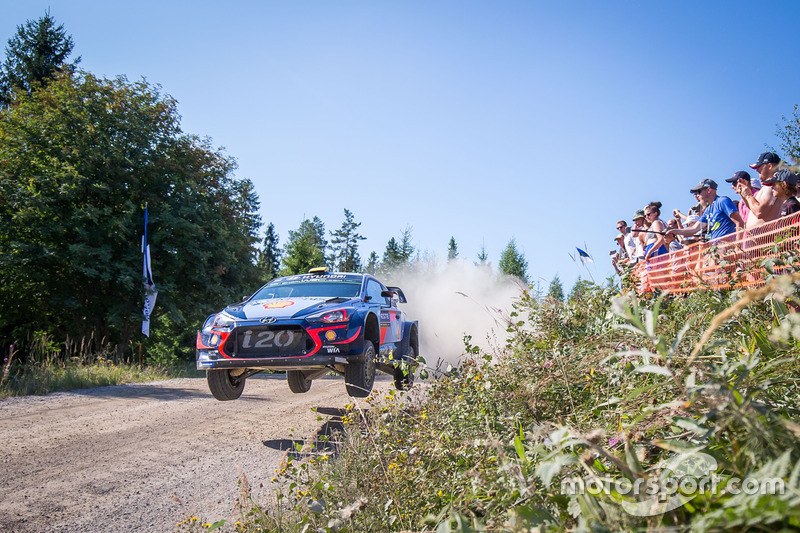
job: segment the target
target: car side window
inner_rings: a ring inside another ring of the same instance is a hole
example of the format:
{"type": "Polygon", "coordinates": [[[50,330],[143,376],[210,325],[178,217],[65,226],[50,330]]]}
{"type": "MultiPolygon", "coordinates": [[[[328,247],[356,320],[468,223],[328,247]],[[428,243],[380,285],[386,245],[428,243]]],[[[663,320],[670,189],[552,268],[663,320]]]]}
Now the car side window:
{"type": "Polygon", "coordinates": [[[366,295],[371,297],[369,301],[372,303],[379,303],[382,305],[389,305],[388,299],[380,295],[384,289],[381,284],[374,280],[368,280],[367,286],[366,295]]]}

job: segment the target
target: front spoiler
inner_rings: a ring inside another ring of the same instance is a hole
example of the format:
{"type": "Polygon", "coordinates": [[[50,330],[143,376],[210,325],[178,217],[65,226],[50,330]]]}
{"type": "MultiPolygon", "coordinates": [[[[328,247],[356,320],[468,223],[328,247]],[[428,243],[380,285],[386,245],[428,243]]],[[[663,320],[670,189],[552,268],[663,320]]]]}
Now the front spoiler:
{"type": "Polygon", "coordinates": [[[364,359],[359,356],[333,355],[314,355],[300,358],[294,357],[243,358],[239,359],[212,359],[197,358],[196,368],[200,370],[235,368],[256,368],[278,370],[295,370],[315,368],[324,368],[336,365],[345,365],[351,363],[360,362],[364,359]]]}

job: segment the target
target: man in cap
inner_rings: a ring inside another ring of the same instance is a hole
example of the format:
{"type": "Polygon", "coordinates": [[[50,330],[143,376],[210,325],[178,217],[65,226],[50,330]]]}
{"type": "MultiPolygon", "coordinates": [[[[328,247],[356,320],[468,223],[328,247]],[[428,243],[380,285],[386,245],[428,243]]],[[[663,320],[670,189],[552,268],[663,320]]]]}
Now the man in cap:
{"type": "MultiPolygon", "coordinates": [[[[744,171],[736,171],[731,178],[728,178],[724,181],[731,183],[733,190],[738,192],[739,188],[749,190],[751,195],[755,195],[758,191],[760,189],[752,186],[750,173],[744,171]]],[[[739,202],[738,207],[739,212],[746,227],[750,209],[745,201],[743,200],[739,202]]]]}
{"type": "Polygon", "coordinates": [[[736,206],[730,198],[717,195],[717,183],[710,179],[704,179],[696,186],[689,190],[699,200],[707,206],[699,220],[683,229],[670,229],[667,233],[686,236],[695,234],[701,230],[706,230],[712,241],[733,233],[745,225],[738,211],[736,206]]]}
{"type": "Polygon", "coordinates": [[[617,250],[611,252],[612,264],[617,274],[621,276],[622,275],[621,266],[629,263],[629,257],[626,250],[625,241],[626,237],[622,232],[615,237],[615,241],[618,246],[617,250]]]}
{"type": "Polygon", "coordinates": [[[779,218],[782,204],[777,198],[771,185],[774,174],[778,171],[781,160],[774,152],[764,152],[758,157],[757,162],[749,166],[758,172],[763,186],[754,195],[749,187],[740,183],[736,184],[736,191],[740,194],[750,211],[746,222],[745,227],[750,228],[764,223],[779,218]]]}
{"type": "Polygon", "coordinates": [[[624,249],[626,253],[626,257],[630,260],[635,254],[635,239],[632,233],[630,228],[625,220],[621,220],[617,222],[617,229],[623,236],[624,245],[624,249]]]}

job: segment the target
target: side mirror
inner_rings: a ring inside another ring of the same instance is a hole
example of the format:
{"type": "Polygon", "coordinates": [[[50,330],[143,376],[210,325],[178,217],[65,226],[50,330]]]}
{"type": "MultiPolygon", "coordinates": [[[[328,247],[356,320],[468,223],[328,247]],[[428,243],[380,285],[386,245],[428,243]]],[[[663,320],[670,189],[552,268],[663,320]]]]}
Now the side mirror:
{"type": "Polygon", "coordinates": [[[386,290],[385,291],[381,291],[381,296],[385,298],[393,298],[395,295],[394,291],[386,290]]]}

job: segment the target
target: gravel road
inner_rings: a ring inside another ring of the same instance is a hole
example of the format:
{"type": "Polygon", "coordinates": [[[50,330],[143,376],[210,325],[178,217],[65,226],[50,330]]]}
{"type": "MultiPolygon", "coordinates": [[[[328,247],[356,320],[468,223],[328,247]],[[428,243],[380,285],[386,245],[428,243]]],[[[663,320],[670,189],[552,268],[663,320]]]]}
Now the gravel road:
{"type": "Polygon", "coordinates": [[[174,531],[177,523],[192,515],[211,522],[223,518],[239,518],[232,512],[238,492],[237,481],[243,471],[256,495],[260,484],[268,491],[274,472],[294,442],[310,437],[324,422],[317,417],[329,418],[353,400],[346,395],[343,379],[316,379],[309,394],[291,394],[282,374],[249,378],[241,399],[222,403],[212,398],[204,379],[182,379],[90,389],[39,396],[0,400],[0,471],[0,531],[39,532],[174,531]]]}

